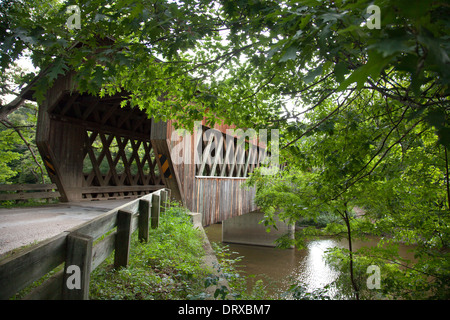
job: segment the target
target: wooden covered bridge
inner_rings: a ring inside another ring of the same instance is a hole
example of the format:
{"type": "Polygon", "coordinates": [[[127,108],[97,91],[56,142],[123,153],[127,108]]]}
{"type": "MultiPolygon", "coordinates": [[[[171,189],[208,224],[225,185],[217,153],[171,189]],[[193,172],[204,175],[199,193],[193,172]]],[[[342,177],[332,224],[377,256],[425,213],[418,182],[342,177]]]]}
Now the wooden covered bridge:
{"type": "MultiPolygon", "coordinates": [[[[184,204],[190,211],[202,213],[204,226],[257,210],[254,203],[255,189],[241,188],[248,175],[258,166],[267,154],[263,145],[247,138],[227,135],[227,129],[234,128],[226,125],[217,125],[213,128],[205,127],[205,118],[195,133],[183,137],[176,134],[173,121],[157,122],[137,107],[120,107],[125,95],[107,96],[102,98],[74,91],[74,74],[69,72],[56,80],[54,86],[47,91],[45,100],[39,107],[36,142],[50,178],[57,187],[63,202],[71,202],[135,198],[165,187],[171,190],[171,198],[184,204]]],[[[32,93],[31,89],[24,93],[23,98],[32,100],[32,93]]]]}

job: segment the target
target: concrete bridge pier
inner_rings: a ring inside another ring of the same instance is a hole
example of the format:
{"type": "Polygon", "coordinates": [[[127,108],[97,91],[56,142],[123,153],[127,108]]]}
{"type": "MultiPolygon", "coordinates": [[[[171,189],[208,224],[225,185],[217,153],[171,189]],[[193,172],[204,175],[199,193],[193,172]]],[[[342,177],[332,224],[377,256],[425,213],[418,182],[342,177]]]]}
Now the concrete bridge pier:
{"type": "Polygon", "coordinates": [[[288,234],[291,239],[294,237],[295,227],[294,225],[290,225],[278,219],[278,216],[275,216],[276,225],[278,230],[271,228],[269,233],[266,231],[266,227],[262,224],[258,223],[264,218],[264,213],[256,211],[227,219],[222,222],[222,241],[226,243],[232,243],[254,245],[274,247],[276,246],[276,240],[282,236],[288,234]]]}

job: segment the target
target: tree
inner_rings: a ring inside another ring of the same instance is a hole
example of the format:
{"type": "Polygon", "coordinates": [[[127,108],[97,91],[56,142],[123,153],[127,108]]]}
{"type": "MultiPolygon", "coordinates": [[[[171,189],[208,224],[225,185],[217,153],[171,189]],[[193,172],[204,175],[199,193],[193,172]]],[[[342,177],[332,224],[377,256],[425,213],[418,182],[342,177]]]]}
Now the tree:
{"type": "MultiPolygon", "coordinates": [[[[368,1],[338,1],[331,3],[311,0],[291,2],[257,1],[213,1],[193,0],[176,3],[161,1],[114,1],[106,5],[97,0],[80,4],[82,25],[80,30],[69,30],[65,24],[69,16],[66,10],[71,3],[51,3],[38,1],[4,2],[2,9],[8,22],[0,38],[3,53],[0,58],[0,65],[3,71],[28,48],[34,64],[40,68],[43,76],[34,85],[37,99],[42,100],[44,91],[59,75],[70,69],[77,71],[78,90],[94,94],[105,95],[126,92],[130,104],[140,106],[158,119],[176,119],[180,125],[192,126],[194,121],[209,115],[210,125],[218,119],[244,127],[276,127],[284,130],[284,150],[295,154],[294,143],[324,124],[332,116],[346,107],[341,103],[314,122],[304,120],[326,101],[352,102],[364,88],[371,94],[380,93],[388,105],[397,102],[401,117],[392,119],[391,129],[411,119],[422,120],[435,127],[440,143],[449,148],[448,98],[449,88],[448,27],[448,7],[439,2],[419,1],[413,6],[407,1],[387,2],[382,0],[374,3],[380,7],[381,29],[369,29],[366,25],[368,1]],[[287,100],[297,107],[288,108],[287,100]]],[[[367,168],[353,178],[358,181],[371,173],[367,168]]]]}
{"type": "MultiPolygon", "coordinates": [[[[107,5],[97,0],[80,4],[82,25],[80,30],[69,30],[65,25],[69,15],[66,11],[71,2],[64,3],[35,1],[5,2],[2,8],[10,18],[1,38],[3,53],[0,60],[2,68],[6,68],[27,48],[31,49],[33,62],[45,71],[46,75],[37,86],[37,95],[42,99],[42,91],[60,74],[71,68],[79,72],[79,89],[96,94],[112,94],[121,90],[128,92],[131,103],[140,105],[154,115],[160,112],[160,117],[176,117],[188,124],[208,113],[228,121],[250,125],[280,124],[279,114],[283,114],[282,120],[300,120],[300,113],[293,110],[283,111],[283,99],[293,99],[312,110],[324,100],[339,93],[348,99],[363,87],[380,93],[388,99],[399,101],[403,107],[411,109],[406,116],[428,116],[431,124],[436,125],[442,141],[446,142],[447,122],[433,120],[442,115],[448,105],[448,44],[444,41],[448,35],[446,26],[449,8],[438,2],[418,1],[414,7],[407,1],[388,2],[382,1],[374,2],[381,8],[381,29],[369,29],[366,25],[368,1],[338,1],[331,3],[311,0],[291,2],[259,1],[185,1],[178,3],[162,1],[112,1],[107,5]],[[169,91],[172,99],[159,99],[169,91]],[[74,42],[83,44],[69,50],[74,42]],[[114,41],[99,40],[107,38],[114,41]]],[[[290,125],[297,140],[305,131],[290,125]]]]}
{"type": "MultiPolygon", "coordinates": [[[[341,280],[352,288],[347,294],[356,298],[371,297],[374,292],[367,290],[364,277],[368,266],[374,264],[382,267],[383,296],[401,298],[448,298],[448,255],[445,251],[449,244],[449,211],[447,191],[447,173],[448,160],[445,156],[444,147],[439,145],[434,130],[422,122],[414,126],[407,124],[399,125],[389,134],[392,114],[386,112],[387,107],[381,96],[371,96],[362,91],[360,96],[339,113],[332,116],[320,127],[297,144],[296,158],[291,158],[286,168],[275,178],[256,174],[247,183],[257,187],[256,203],[265,213],[265,225],[273,224],[273,214],[279,212],[280,218],[295,221],[305,219],[317,219],[324,213],[331,214],[334,220],[329,221],[326,227],[319,230],[313,227],[302,230],[296,236],[297,246],[301,248],[301,241],[311,236],[326,235],[347,238],[348,249],[334,250],[332,262],[343,272],[343,277],[348,276],[348,280],[341,280]],[[364,248],[356,251],[351,247],[354,239],[368,234],[387,238],[374,248],[364,248]],[[398,254],[396,247],[398,243],[415,244],[417,259],[416,263],[404,261],[398,254]],[[353,178],[366,167],[372,174],[354,184],[353,178]],[[365,213],[358,216],[351,211],[355,207],[363,208],[365,213]],[[365,114],[364,109],[369,106],[376,113],[365,114]],[[401,139],[407,132],[411,132],[407,139],[401,139]],[[379,149],[386,146],[382,157],[379,149]],[[374,137],[383,137],[379,143],[374,137]]],[[[337,107],[333,104],[322,104],[317,110],[317,119],[337,107]]]]}
{"type": "MultiPolygon", "coordinates": [[[[3,73],[26,49],[30,50],[33,63],[41,69],[41,75],[33,87],[40,102],[46,89],[62,74],[72,69],[77,72],[77,90],[97,95],[126,94],[128,104],[138,105],[157,119],[175,119],[180,126],[192,127],[194,121],[207,116],[210,125],[219,118],[242,127],[281,129],[283,158],[289,163],[290,176],[299,175],[305,179],[291,182],[307,188],[315,206],[330,210],[343,220],[349,238],[356,227],[348,209],[359,200],[378,213],[375,195],[381,197],[384,207],[402,199],[403,207],[414,208],[414,214],[392,206],[378,221],[417,221],[431,211],[432,217],[421,222],[422,230],[413,223],[409,228],[429,239],[442,238],[442,245],[447,245],[445,224],[450,210],[443,197],[450,203],[449,185],[447,151],[450,147],[449,104],[449,7],[445,2],[427,0],[369,1],[318,1],[314,0],[292,1],[217,1],[189,0],[177,2],[120,0],[105,3],[98,0],[80,1],[81,29],[69,30],[65,24],[70,14],[65,9],[74,2],[3,1],[1,18],[7,22],[0,32],[0,68],[3,73]],[[380,7],[380,28],[370,28],[368,4],[380,7]],[[421,205],[415,207],[413,198],[403,191],[408,189],[407,180],[419,194],[421,205]],[[418,169],[416,160],[425,168],[431,162],[435,169],[424,174],[418,169]]],[[[295,219],[299,213],[293,206],[283,204],[280,197],[298,197],[297,190],[270,195],[272,201],[285,209],[286,218],[295,219]]],[[[265,190],[276,181],[260,181],[259,194],[269,196],[265,190]]],[[[0,114],[4,114],[16,106],[0,106],[0,114]]],[[[358,292],[357,283],[352,280],[354,292],[358,292]]],[[[305,203],[301,196],[295,204],[305,203]]]]}
{"type": "Polygon", "coordinates": [[[8,120],[4,120],[0,121],[1,126],[0,131],[4,138],[5,148],[0,148],[2,155],[7,150],[15,150],[12,152],[16,155],[11,161],[7,161],[3,164],[8,165],[8,171],[12,173],[8,176],[5,176],[3,181],[13,181],[17,183],[46,183],[49,179],[44,168],[42,161],[38,156],[38,151],[35,143],[37,108],[35,105],[25,104],[25,106],[11,114],[8,120]]]}
{"type": "MultiPolygon", "coordinates": [[[[35,140],[37,113],[37,108],[36,104],[22,100],[16,105],[17,98],[8,98],[13,100],[6,105],[5,112],[0,119],[0,137],[1,143],[0,154],[2,170],[0,177],[1,183],[9,182],[22,183],[44,183],[49,180],[45,171],[42,161],[38,156],[37,148],[34,141],[35,140]],[[13,108],[8,107],[13,106],[13,108]]],[[[21,82],[26,72],[16,64],[9,70],[1,74],[2,79],[0,93],[1,100],[5,99],[9,96],[14,96],[18,94],[16,89],[21,82]]]]}

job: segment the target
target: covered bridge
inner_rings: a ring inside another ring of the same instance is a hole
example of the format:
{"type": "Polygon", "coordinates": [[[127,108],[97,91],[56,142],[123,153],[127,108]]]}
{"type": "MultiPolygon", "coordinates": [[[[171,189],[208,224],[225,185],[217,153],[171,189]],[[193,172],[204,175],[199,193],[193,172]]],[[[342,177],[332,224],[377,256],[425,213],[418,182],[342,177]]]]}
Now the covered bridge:
{"type": "MultiPolygon", "coordinates": [[[[251,188],[241,188],[248,174],[258,167],[267,154],[264,145],[248,138],[227,134],[227,129],[233,129],[233,126],[217,125],[213,128],[206,127],[206,118],[199,124],[195,133],[182,136],[177,134],[173,121],[157,122],[137,107],[121,107],[121,103],[125,98],[125,94],[102,97],[94,96],[77,92],[73,71],[59,77],[46,93],[44,102],[39,105],[36,142],[50,178],[57,186],[63,202],[72,202],[130,198],[135,198],[165,187],[171,189],[171,198],[184,204],[190,211],[203,213],[203,224],[207,225],[256,210],[254,202],[255,190],[251,188]]],[[[33,100],[31,85],[22,94],[23,99],[33,100]]]]}

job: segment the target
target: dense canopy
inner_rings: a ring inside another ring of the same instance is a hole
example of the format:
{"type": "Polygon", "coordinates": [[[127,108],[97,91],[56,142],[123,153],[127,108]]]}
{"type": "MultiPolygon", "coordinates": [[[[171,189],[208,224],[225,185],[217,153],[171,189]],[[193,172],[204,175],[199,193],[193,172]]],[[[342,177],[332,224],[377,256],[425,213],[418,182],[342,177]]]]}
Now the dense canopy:
{"type": "MultiPolygon", "coordinates": [[[[407,296],[408,286],[415,286],[414,294],[427,292],[436,297],[448,297],[449,261],[448,257],[450,200],[448,152],[450,145],[450,40],[450,7],[446,1],[417,0],[379,1],[346,0],[328,1],[311,0],[297,1],[230,0],[143,1],[125,0],[109,1],[5,0],[0,3],[0,70],[2,77],[1,93],[21,92],[5,81],[14,73],[14,84],[22,88],[37,75],[15,72],[18,59],[27,55],[42,74],[33,87],[38,102],[43,100],[45,91],[60,75],[72,69],[77,72],[77,90],[101,96],[125,93],[130,104],[139,106],[157,119],[175,119],[181,125],[191,128],[194,122],[206,116],[210,124],[221,120],[245,128],[272,128],[280,130],[281,156],[288,166],[275,177],[253,176],[249,181],[258,188],[258,204],[267,211],[266,223],[270,225],[271,215],[280,210],[286,219],[316,218],[325,211],[333,213],[342,222],[328,224],[328,232],[345,233],[351,242],[352,233],[389,234],[392,242],[400,241],[419,245],[417,264],[403,273],[403,278],[391,270],[391,285],[384,294],[407,296]],[[78,5],[80,28],[71,28],[67,21],[78,12],[67,9],[72,5],[78,5]],[[355,205],[364,208],[368,219],[355,219],[350,212],[355,205]],[[374,4],[379,12],[367,9],[374,4]]],[[[7,118],[21,103],[0,105],[1,123],[13,125],[7,118]]],[[[357,297],[360,288],[351,274],[352,287],[357,297]]],[[[357,259],[350,249],[350,261],[357,259]]],[[[380,260],[388,254],[378,252],[380,260]]],[[[1,157],[14,157],[7,152],[1,157]]]]}

